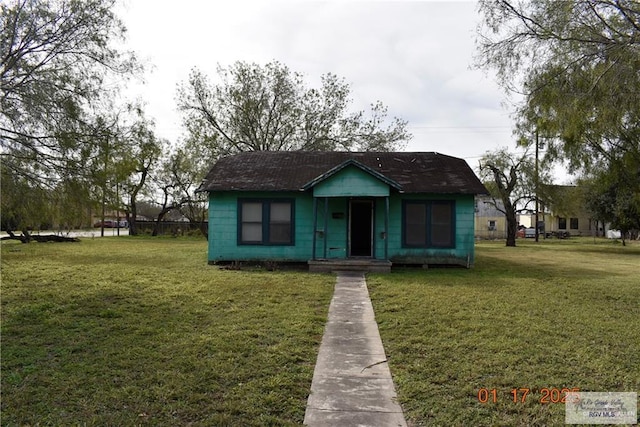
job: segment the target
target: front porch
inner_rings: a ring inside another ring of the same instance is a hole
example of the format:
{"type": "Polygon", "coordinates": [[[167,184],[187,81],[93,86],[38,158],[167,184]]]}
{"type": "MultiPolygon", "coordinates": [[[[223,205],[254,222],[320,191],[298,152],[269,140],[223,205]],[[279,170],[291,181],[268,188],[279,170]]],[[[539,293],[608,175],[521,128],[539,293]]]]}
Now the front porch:
{"type": "Polygon", "coordinates": [[[308,261],[309,271],[312,272],[323,272],[346,271],[375,272],[384,273],[389,273],[391,270],[392,262],[387,260],[364,258],[344,258],[340,259],[317,259],[308,261]]]}

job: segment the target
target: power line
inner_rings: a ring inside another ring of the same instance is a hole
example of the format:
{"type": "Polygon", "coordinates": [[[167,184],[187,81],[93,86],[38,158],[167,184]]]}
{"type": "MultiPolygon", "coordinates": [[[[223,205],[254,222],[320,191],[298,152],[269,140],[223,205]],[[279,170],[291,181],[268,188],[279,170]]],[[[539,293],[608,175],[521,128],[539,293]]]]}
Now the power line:
{"type": "Polygon", "coordinates": [[[508,129],[510,130],[513,129],[509,126],[418,126],[408,125],[409,128],[420,129],[508,129]]]}
{"type": "Polygon", "coordinates": [[[512,127],[502,126],[407,126],[408,131],[418,134],[499,134],[513,133],[512,127]]]}

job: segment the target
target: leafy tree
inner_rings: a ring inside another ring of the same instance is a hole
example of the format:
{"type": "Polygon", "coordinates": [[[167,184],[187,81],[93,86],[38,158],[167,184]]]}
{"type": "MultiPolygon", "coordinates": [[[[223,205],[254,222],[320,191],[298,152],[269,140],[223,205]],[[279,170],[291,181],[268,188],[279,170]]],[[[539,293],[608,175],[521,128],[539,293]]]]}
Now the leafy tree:
{"type": "Polygon", "coordinates": [[[640,169],[634,163],[626,164],[624,158],[620,160],[622,164],[610,169],[596,173],[595,178],[585,179],[580,184],[586,188],[586,198],[587,206],[595,219],[610,224],[612,228],[621,230],[623,246],[628,235],[637,236],[640,229],[640,169]]]}
{"type": "MultiPolygon", "coordinates": [[[[536,195],[536,181],[535,166],[530,154],[526,151],[520,155],[509,152],[505,147],[494,152],[487,152],[480,160],[479,174],[494,201],[493,205],[501,212],[505,214],[507,225],[507,233],[506,246],[516,246],[517,216],[518,211],[526,210],[531,202],[535,201],[536,195]]],[[[543,175],[542,180],[549,179],[543,175]]]]}
{"type": "Polygon", "coordinates": [[[96,204],[91,201],[91,197],[89,189],[83,180],[73,176],[69,176],[60,180],[53,192],[55,198],[53,206],[55,210],[52,216],[52,224],[61,232],[84,227],[91,224],[91,213],[95,211],[96,204]]]}
{"type": "Polygon", "coordinates": [[[204,235],[207,236],[207,229],[204,225],[206,209],[206,200],[203,195],[194,193],[197,187],[201,182],[202,178],[200,170],[194,163],[194,155],[183,148],[179,148],[167,156],[162,162],[159,170],[154,179],[157,194],[161,194],[162,200],[159,204],[161,208],[156,218],[156,223],[152,232],[153,237],[158,234],[160,222],[172,211],[179,211],[193,223],[200,223],[200,228],[204,235]]]}
{"type": "Polygon", "coordinates": [[[508,1],[480,0],[480,10],[485,17],[479,41],[478,66],[495,69],[503,86],[508,90],[523,94],[523,101],[516,110],[520,132],[527,134],[535,130],[548,137],[547,156],[568,159],[571,170],[584,172],[592,177],[599,175],[605,186],[610,180],[606,172],[616,168],[617,184],[625,187],[631,199],[637,198],[640,177],[636,172],[640,166],[640,45],[640,3],[632,0],[560,0],[508,1]]]}
{"type": "Polygon", "coordinates": [[[16,175],[1,161],[0,166],[1,176],[0,181],[2,198],[0,196],[0,203],[2,215],[2,229],[10,231],[33,229],[41,229],[43,224],[42,220],[51,216],[50,192],[40,188],[33,189],[25,176],[16,175]],[[37,211],[37,215],[33,214],[37,211]]]}
{"type": "Polygon", "coordinates": [[[126,130],[122,137],[126,142],[119,169],[118,183],[122,186],[123,192],[127,199],[125,207],[129,228],[129,235],[138,235],[136,220],[138,213],[138,203],[140,195],[150,194],[150,179],[160,166],[161,157],[164,150],[169,146],[168,141],[157,138],[153,130],[154,123],[144,117],[143,110],[139,106],[136,110],[136,120],[126,130]]]}
{"type": "Polygon", "coordinates": [[[20,215],[10,223],[22,228],[58,227],[62,229],[89,225],[92,213],[98,212],[103,222],[107,209],[123,211],[132,225],[131,234],[136,235],[135,222],[130,220],[136,216],[137,198],[147,189],[147,178],[158,165],[165,141],[157,139],[153,131],[153,122],[145,118],[141,105],[126,105],[116,109],[111,106],[89,118],[84,125],[87,129],[86,135],[91,135],[82,145],[82,149],[76,155],[83,160],[83,169],[59,169],[57,178],[51,185],[40,186],[18,174],[11,174],[12,180],[19,182],[20,191],[8,191],[3,194],[3,213],[6,205],[8,212],[18,211],[20,215]],[[40,203],[28,202],[32,193],[40,203]],[[10,205],[17,206],[9,210],[10,205]]]}
{"type": "Polygon", "coordinates": [[[94,198],[101,207],[101,217],[104,222],[105,209],[124,211],[130,226],[129,235],[136,235],[137,202],[141,194],[149,189],[148,181],[151,174],[158,168],[162,152],[168,143],[155,137],[153,120],[146,119],[142,105],[135,103],[116,108],[112,105],[94,119],[91,131],[93,152],[87,158],[87,168],[86,181],[94,190],[94,198]]]}
{"type": "Polygon", "coordinates": [[[52,188],[61,177],[83,170],[91,139],[88,112],[95,102],[112,94],[116,81],[135,73],[139,68],[132,54],[119,51],[112,41],[123,38],[125,29],[122,23],[113,13],[114,0],[62,0],[54,1],[32,0],[8,0],[0,4],[0,136],[0,148],[3,166],[12,174],[20,176],[29,183],[31,190],[36,186],[52,188]]]}
{"type": "Polygon", "coordinates": [[[574,217],[586,211],[587,201],[586,192],[586,188],[581,185],[577,186],[573,185],[541,185],[538,193],[538,197],[546,208],[548,208],[555,216],[567,218],[574,217]]]}
{"type": "Polygon", "coordinates": [[[91,198],[89,190],[84,181],[73,176],[62,177],[52,189],[33,187],[29,181],[22,176],[14,174],[2,164],[0,168],[2,172],[1,181],[1,195],[2,229],[9,231],[23,230],[23,235],[27,235],[26,231],[33,229],[38,230],[55,228],[59,231],[82,227],[90,223],[91,211],[95,206],[90,202],[91,198]]]}
{"type": "Polygon", "coordinates": [[[92,189],[92,198],[99,207],[101,226],[101,235],[104,236],[104,222],[107,209],[112,210],[118,208],[119,204],[117,200],[118,192],[117,182],[120,175],[116,162],[121,161],[121,156],[125,151],[123,140],[120,136],[119,131],[120,114],[108,112],[95,117],[90,126],[92,153],[86,157],[86,163],[85,184],[92,189]]]}
{"type": "Polygon", "coordinates": [[[367,116],[363,111],[352,113],[348,111],[350,89],[348,84],[331,73],[323,76],[320,89],[310,89],[305,85],[302,75],[277,62],[271,62],[263,66],[239,61],[227,69],[218,66],[219,85],[212,85],[203,73],[195,69],[191,73],[187,82],[180,85],[177,98],[179,107],[184,114],[185,126],[189,135],[188,139],[208,145],[213,156],[209,161],[216,157],[242,151],[319,150],[392,150],[401,148],[411,137],[406,130],[406,122],[396,117],[388,124],[386,107],[379,102],[372,105],[371,115],[367,116]]]}

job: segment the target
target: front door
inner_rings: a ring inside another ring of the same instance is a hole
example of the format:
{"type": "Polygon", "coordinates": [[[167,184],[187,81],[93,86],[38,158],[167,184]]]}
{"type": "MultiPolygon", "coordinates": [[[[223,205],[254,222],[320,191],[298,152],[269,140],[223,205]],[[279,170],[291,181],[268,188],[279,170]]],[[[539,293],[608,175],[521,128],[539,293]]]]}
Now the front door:
{"type": "Polygon", "coordinates": [[[349,256],[356,257],[373,257],[373,209],[374,205],[372,200],[350,200],[349,235],[349,256]]]}

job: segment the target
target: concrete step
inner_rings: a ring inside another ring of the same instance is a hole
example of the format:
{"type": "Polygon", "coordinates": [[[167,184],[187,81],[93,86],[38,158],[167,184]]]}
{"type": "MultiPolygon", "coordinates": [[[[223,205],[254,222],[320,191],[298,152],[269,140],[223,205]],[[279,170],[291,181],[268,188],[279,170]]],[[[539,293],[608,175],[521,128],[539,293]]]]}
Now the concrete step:
{"type": "Polygon", "coordinates": [[[328,272],[347,271],[370,272],[374,272],[389,273],[391,270],[392,262],[388,260],[369,259],[357,258],[349,258],[347,259],[332,259],[310,260],[308,262],[310,272],[328,272]]]}

